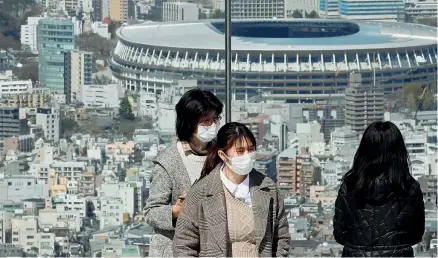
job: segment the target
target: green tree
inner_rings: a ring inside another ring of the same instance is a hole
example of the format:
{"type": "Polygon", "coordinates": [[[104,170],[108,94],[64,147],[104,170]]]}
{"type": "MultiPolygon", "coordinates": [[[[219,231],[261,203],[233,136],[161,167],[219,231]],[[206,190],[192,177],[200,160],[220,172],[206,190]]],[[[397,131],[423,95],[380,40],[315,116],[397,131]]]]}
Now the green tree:
{"type": "Polygon", "coordinates": [[[406,107],[412,112],[417,110],[420,98],[420,97],[422,93],[422,89],[420,84],[413,83],[404,85],[403,90],[403,100],[406,104],[406,107]]]}
{"type": "Polygon", "coordinates": [[[413,94],[419,96],[422,92],[421,85],[416,83],[411,83],[409,84],[405,84],[403,88],[404,94],[406,97],[410,94],[413,94]]]}
{"type": "Polygon", "coordinates": [[[206,14],[205,13],[204,14],[200,8],[198,11],[198,17],[200,20],[205,19],[207,19],[208,18],[206,14]]]}
{"type": "Polygon", "coordinates": [[[78,128],[79,127],[76,121],[72,119],[65,117],[67,118],[62,118],[60,121],[60,132],[63,137],[71,136],[78,128]]]}
{"type": "Polygon", "coordinates": [[[426,92],[424,97],[421,110],[425,111],[436,110],[437,108],[437,103],[435,98],[433,92],[429,91],[427,92],[426,92]]]}
{"type": "Polygon", "coordinates": [[[119,110],[119,116],[124,119],[129,120],[133,120],[135,119],[134,115],[132,111],[132,107],[130,103],[129,104],[128,96],[126,96],[121,100],[119,110]]]}
{"type": "Polygon", "coordinates": [[[292,17],[295,18],[303,18],[303,15],[301,11],[297,10],[295,10],[294,12],[293,10],[292,17]]]}
{"type": "Polygon", "coordinates": [[[319,18],[319,16],[314,10],[312,11],[308,14],[307,13],[306,18],[319,18]]]}
{"type": "Polygon", "coordinates": [[[213,13],[214,14],[211,14],[209,18],[212,19],[224,19],[225,17],[225,12],[223,12],[220,10],[216,9],[213,13]]]}
{"type": "Polygon", "coordinates": [[[407,97],[406,102],[406,106],[409,110],[409,111],[413,112],[417,109],[418,105],[418,98],[413,94],[409,94],[407,97]]]}

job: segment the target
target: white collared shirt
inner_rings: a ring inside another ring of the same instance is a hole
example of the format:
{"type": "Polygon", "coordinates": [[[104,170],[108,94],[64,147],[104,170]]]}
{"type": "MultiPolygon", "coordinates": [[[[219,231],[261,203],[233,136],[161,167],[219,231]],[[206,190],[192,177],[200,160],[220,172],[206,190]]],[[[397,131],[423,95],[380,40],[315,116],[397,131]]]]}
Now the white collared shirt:
{"type": "Polygon", "coordinates": [[[225,175],[223,171],[223,167],[221,167],[220,172],[220,174],[221,180],[224,185],[230,192],[236,198],[240,200],[246,204],[246,205],[251,206],[252,201],[251,196],[249,185],[249,174],[242,183],[238,184],[236,184],[230,181],[225,175]]]}

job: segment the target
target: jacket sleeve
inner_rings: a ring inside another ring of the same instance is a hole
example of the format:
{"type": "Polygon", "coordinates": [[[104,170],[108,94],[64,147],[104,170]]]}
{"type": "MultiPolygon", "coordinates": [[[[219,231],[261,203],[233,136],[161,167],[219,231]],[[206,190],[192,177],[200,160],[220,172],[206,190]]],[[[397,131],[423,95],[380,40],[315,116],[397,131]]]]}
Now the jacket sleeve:
{"type": "Polygon", "coordinates": [[[200,247],[199,222],[199,215],[201,199],[197,190],[192,190],[194,191],[190,191],[186,199],[184,200],[182,209],[180,214],[176,223],[175,233],[173,241],[173,253],[174,257],[199,257],[200,247]]]}
{"type": "Polygon", "coordinates": [[[425,209],[422,191],[418,182],[415,182],[413,189],[410,194],[408,200],[407,206],[409,211],[406,212],[412,214],[410,221],[413,223],[409,223],[410,227],[408,232],[410,237],[409,242],[412,246],[422,241],[422,239],[425,229],[425,209]]]}
{"type": "Polygon", "coordinates": [[[174,230],[173,222],[172,217],[172,206],[171,202],[172,188],[172,182],[170,177],[164,167],[158,163],[156,163],[150,177],[150,181],[149,198],[147,199],[144,211],[145,221],[152,227],[158,229],[172,231],[174,230]]]}
{"type": "Polygon", "coordinates": [[[346,220],[345,215],[347,212],[348,207],[347,200],[347,192],[346,185],[347,184],[343,183],[340,188],[335,204],[335,212],[333,220],[333,235],[335,239],[339,244],[344,245],[345,243],[345,238],[347,230],[346,225],[345,218],[346,220]]]}
{"type": "Polygon", "coordinates": [[[275,225],[273,249],[275,251],[273,254],[274,257],[289,257],[289,252],[291,241],[291,237],[289,233],[289,226],[286,212],[284,206],[284,199],[279,195],[279,191],[280,190],[276,189],[277,205],[277,219],[275,225]]]}

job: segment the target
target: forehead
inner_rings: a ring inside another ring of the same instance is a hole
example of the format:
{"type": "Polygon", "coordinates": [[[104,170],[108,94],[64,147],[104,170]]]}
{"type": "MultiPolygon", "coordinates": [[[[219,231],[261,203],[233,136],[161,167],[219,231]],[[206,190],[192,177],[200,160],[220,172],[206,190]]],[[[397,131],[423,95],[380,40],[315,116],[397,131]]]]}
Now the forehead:
{"type": "Polygon", "coordinates": [[[234,142],[232,148],[239,149],[245,149],[254,147],[254,146],[250,139],[246,137],[242,137],[238,139],[234,142]]]}
{"type": "Polygon", "coordinates": [[[213,119],[217,117],[217,115],[215,111],[212,111],[210,112],[206,115],[200,117],[200,120],[204,120],[213,119]]]}

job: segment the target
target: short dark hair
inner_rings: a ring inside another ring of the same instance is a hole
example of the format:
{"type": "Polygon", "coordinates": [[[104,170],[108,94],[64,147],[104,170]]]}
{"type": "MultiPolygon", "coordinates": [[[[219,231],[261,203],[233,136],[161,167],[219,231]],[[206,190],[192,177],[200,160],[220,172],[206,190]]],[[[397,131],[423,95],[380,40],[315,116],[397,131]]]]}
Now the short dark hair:
{"type": "Polygon", "coordinates": [[[362,195],[371,188],[375,186],[378,182],[383,180],[385,183],[385,187],[393,189],[400,193],[405,193],[408,189],[407,185],[411,177],[410,170],[410,164],[409,155],[402,135],[396,125],[389,121],[385,122],[378,121],[371,124],[366,128],[357,151],[354,158],[353,165],[350,171],[346,173],[343,179],[347,186],[347,191],[353,195],[362,195]]]}
{"type": "Polygon", "coordinates": [[[177,136],[180,141],[190,141],[191,138],[199,122],[200,118],[214,112],[219,116],[223,110],[223,105],[219,99],[215,95],[209,91],[203,90],[198,88],[194,88],[184,93],[183,95],[175,107],[176,113],[176,132],[177,136]]]}

